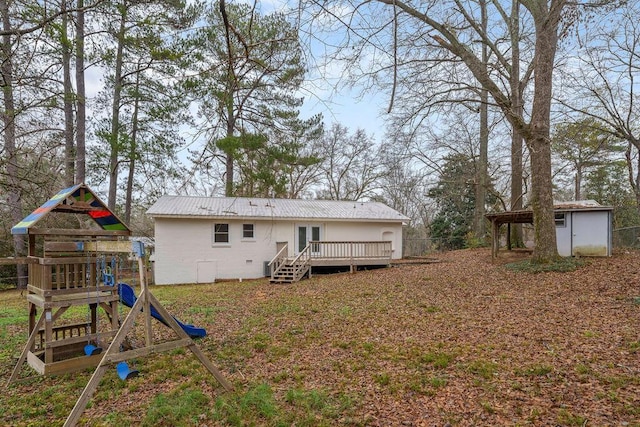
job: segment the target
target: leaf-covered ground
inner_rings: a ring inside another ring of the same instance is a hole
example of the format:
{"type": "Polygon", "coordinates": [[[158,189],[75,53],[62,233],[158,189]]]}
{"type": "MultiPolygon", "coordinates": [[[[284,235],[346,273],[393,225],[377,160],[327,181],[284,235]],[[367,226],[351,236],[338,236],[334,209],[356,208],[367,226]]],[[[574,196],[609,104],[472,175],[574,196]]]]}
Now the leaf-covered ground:
{"type": "MultiPolygon", "coordinates": [[[[493,264],[488,249],[477,249],[441,254],[436,263],[403,265],[393,268],[314,277],[296,284],[269,284],[266,280],[218,283],[210,285],[153,288],[154,293],[180,320],[207,328],[208,336],[197,343],[237,389],[226,394],[188,351],[179,350],[131,362],[142,372],[137,378],[122,383],[112,372],[105,377],[81,421],[89,425],[332,425],[405,426],[528,425],[640,425],[640,252],[625,252],[608,259],[592,259],[574,272],[533,274],[505,269],[506,255],[493,264]]],[[[91,371],[54,378],[37,378],[10,386],[0,398],[0,425],[61,425],[88,380],[91,371]]],[[[1,293],[0,322],[3,326],[0,379],[6,382],[26,337],[26,304],[17,291],[1,293]]],[[[166,334],[165,327],[155,326],[157,336],[166,334]]],[[[134,344],[143,342],[139,335],[132,338],[134,344]]]]}

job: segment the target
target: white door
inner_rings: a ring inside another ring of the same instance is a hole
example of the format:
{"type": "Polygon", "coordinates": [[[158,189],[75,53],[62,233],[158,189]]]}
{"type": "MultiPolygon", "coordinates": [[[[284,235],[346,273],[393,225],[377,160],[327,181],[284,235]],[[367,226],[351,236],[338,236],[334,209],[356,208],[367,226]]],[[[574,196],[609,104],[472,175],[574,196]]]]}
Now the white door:
{"type": "MultiPolygon", "coordinates": [[[[295,245],[296,249],[296,254],[302,252],[308,244],[309,241],[317,241],[321,240],[321,225],[305,224],[296,224],[296,241],[295,245]]],[[[310,250],[314,253],[319,253],[319,245],[314,245],[310,250]]]]}
{"type": "Polygon", "coordinates": [[[610,220],[608,211],[588,211],[584,212],[573,212],[572,217],[572,256],[610,256],[609,245],[610,238],[609,231],[610,220]]]}

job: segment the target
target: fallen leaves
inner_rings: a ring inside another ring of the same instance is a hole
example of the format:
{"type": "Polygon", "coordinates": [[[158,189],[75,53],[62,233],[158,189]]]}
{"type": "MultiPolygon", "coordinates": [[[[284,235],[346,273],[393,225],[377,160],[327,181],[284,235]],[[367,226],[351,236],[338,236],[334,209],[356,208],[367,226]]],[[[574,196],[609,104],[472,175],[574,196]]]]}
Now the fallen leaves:
{"type": "MultiPolygon", "coordinates": [[[[492,262],[489,249],[472,249],[442,254],[437,263],[408,264],[393,268],[314,277],[291,285],[276,285],[261,281],[177,287],[153,287],[153,291],[181,321],[207,328],[208,336],[197,343],[240,392],[253,393],[257,384],[267,384],[276,406],[289,415],[288,420],[328,424],[436,426],[453,425],[632,425],[640,423],[640,355],[639,252],[620,253],[611,258],[592,259],[575,272],[532,274],[507,270],[500,262],[492,262]],[[332,403],[323,409],[314,408],[314,399],[332,403]]],[[[136,425],[143,417],[156,394],[174,392],[192,381],[212,400],[223,393],[188,353],[156,355],[150,360],[138,360],[141,376],[133,391],[120,392],[121,399],[131,405],[125,410],[105,396],[97,397],[85,415],[89,424],[119,410],[122,418],[136,425]]],[[[226,422],[206,412],[197,415],[199,424],[218,425],[226,422]]],[[[163,335],[162,327],[154,323],[154,332],[163,335]]],[[[262,417],[263,425],[275,423],[262,417]]],[[[46,380],[49,386],[61,380],[46,380]]]]}

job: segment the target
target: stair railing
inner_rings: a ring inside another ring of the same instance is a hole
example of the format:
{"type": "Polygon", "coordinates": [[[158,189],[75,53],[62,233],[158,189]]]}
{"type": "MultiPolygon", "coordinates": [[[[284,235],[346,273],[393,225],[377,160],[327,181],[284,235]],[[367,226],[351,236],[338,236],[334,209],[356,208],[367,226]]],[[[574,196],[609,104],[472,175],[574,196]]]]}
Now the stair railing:
{"type": "Polygon", "coordinates": [[[275,275],[280,271],[285,262],[287,258],[288,250],[288,244],[285,244],[280,250],[268,264],[270,268],[271,275],[271,279],[274,279],[275,275]]]}
{"type": "Polygon", "coordinates": [[[288,264],[294,268],[294,281],[299,281],[310,268],[311,254],[311,242],[288,264]]]}

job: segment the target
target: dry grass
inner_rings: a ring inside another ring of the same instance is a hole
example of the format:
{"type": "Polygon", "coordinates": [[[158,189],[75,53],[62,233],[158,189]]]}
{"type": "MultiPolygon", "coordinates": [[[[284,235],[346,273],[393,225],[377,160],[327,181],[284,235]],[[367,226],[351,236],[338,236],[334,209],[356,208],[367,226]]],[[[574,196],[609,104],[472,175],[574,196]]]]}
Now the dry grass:
{"type": "MultiPolygon", "coordinates": [[[[409,264],[394,268],[312,278],[293,285],[272,285],[264,281],[219,283],[210,285],[153,288],[154,293],[180,320],[207,328],[209,335],[197,343],[235,386],[235,393],[225,393],[189,353],[178,351],[135,362],[142,375],[123,384],[112,374],[106,376],[81,422],[91,425],[418,425],[640,425],[640,270],[640,252],[618,254],[611,259],[594,259],[572,272],[533,274],[510,270],[502,264],[516,260],[502,257],[498,263],[491,263],[489,250],[477,249],[443,254],[435,264],[409,264]]],[[[89,377],[90,372],[57,378],[39,378],[8,388],[0,399],[0,424],[21,425],[62,424],[89,377]]],[[[0,321],[4,327],[1,374],[5,382],[26,337],[26,304],[15,290],[1,293],[0,321]]]]}

